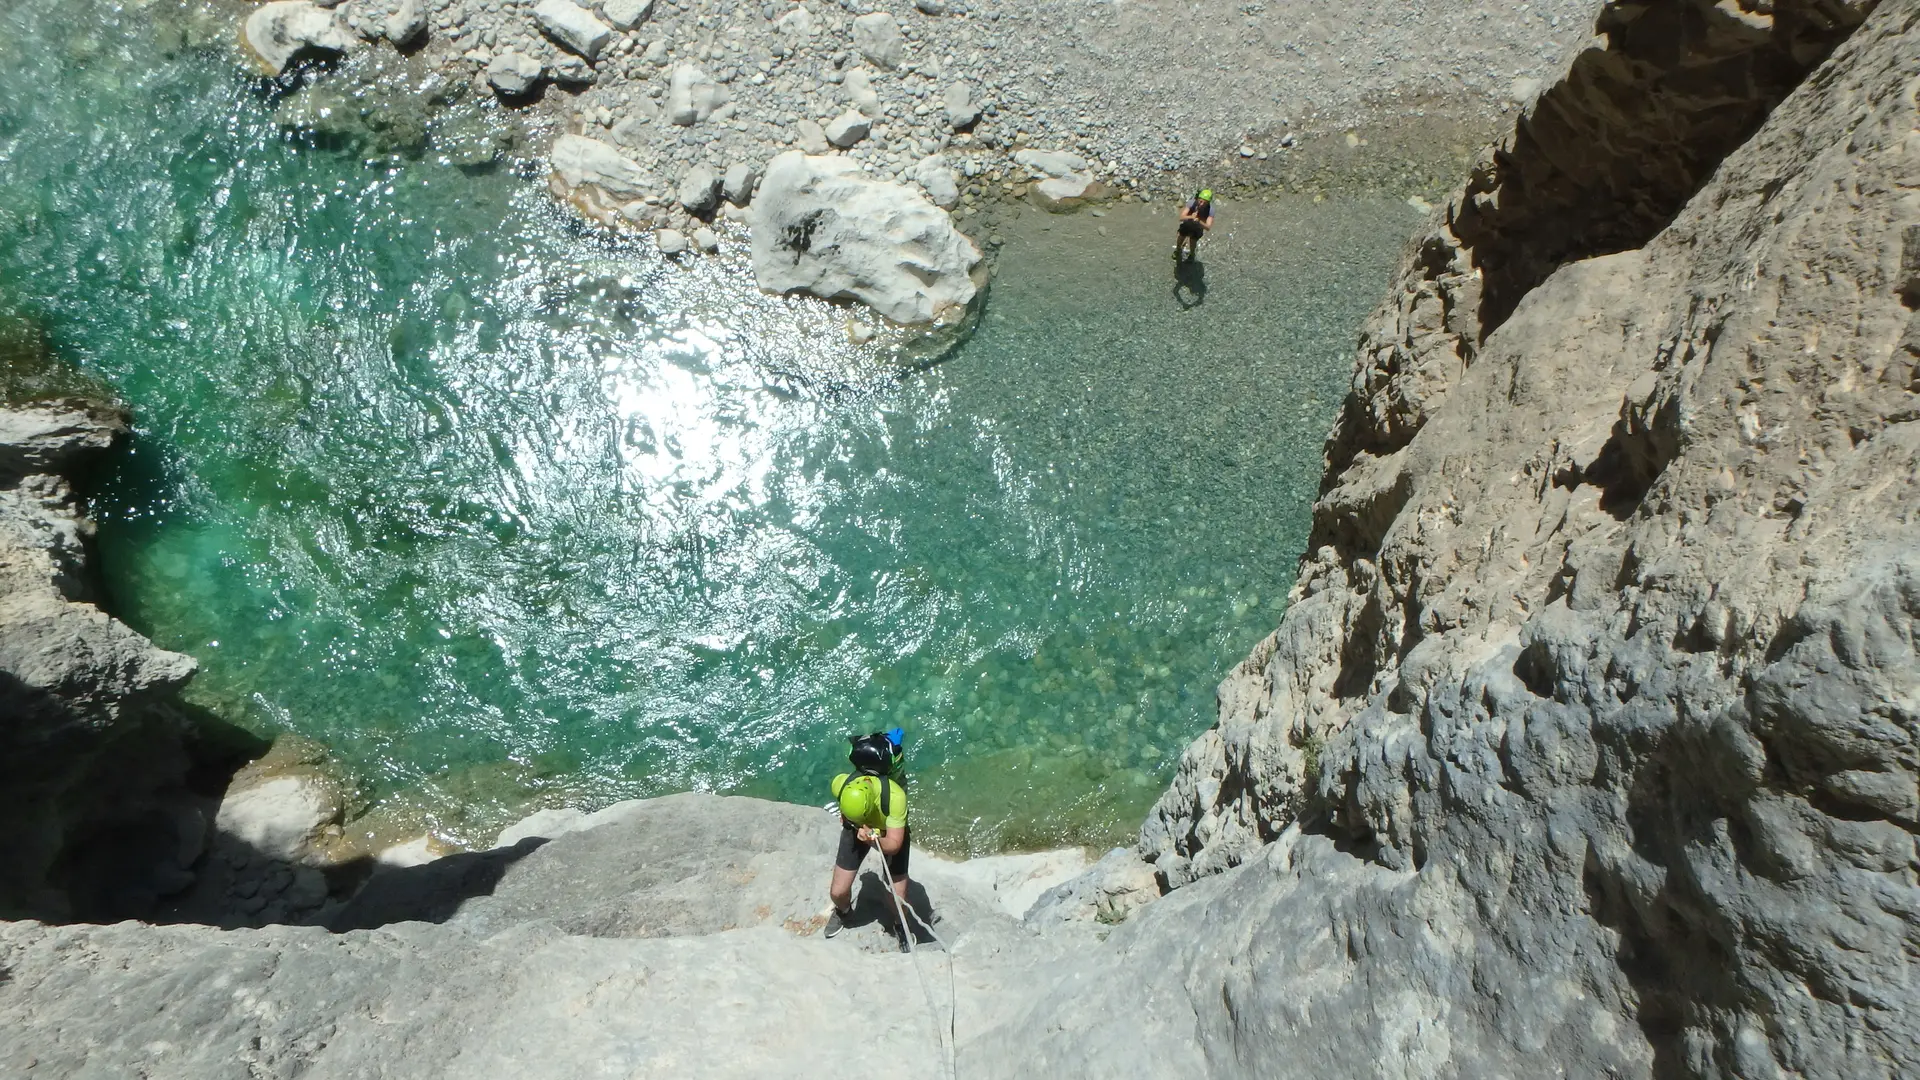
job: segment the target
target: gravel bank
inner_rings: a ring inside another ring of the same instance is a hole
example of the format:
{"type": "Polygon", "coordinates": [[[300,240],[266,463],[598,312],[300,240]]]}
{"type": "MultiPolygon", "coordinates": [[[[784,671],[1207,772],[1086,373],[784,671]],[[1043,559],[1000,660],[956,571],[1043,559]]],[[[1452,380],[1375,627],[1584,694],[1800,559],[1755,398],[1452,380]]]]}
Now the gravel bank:
{"type": "MultiPolygon", "coordinates": [[[[692,228],[675,196],[694,169],[761,165],[783,149],[845,153],[884,178],[928,188],[925,161],[936,156],[957,182],[959,214],[999,198],[1024,196],[1040,171],[1011,162],[1019,147],[1063,151],[1085,160],[1078,170],[1124,193],[1167,195],[1199,182],[1236,192],[1267,185],[1317,190],[1358,175],[1369,185],[1435,191],[1511,110],[1589,41],[1595,5],[1588,0],[1438,4],[1369,0],[1332,11],[1304,0],[1224,6],[1149,0],[1111,3],[1080,0],[740,3],[723,0],[610,0],[588,7],[561,0],[351,0],[333,10],[371,47],[345,72],[320,78],[286,105],[292,125],[327,127],[329,94],[392,99],[397,75],[424,107],[478,106],[514,131],[509,149],[536,158],[563,132],[584,134],[615,146],[655,182],[653,224],[692,228]],[[402,36],[404,61],[380,37],[402,36]]],[[[471,138],[442,140],[463,163],[483,160],[497,148],[471,138]]]]}

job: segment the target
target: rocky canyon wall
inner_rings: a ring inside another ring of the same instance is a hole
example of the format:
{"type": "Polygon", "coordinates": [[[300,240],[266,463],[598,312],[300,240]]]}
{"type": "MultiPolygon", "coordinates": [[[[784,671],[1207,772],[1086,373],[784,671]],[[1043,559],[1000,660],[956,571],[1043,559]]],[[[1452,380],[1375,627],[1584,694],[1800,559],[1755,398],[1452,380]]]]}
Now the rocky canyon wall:
{"type": "Polygon", "coordinates": [[[1332,434],[1310,550],[1283,625],[1220,688],[1220,723],[1193,745],[1140,842],[1174,892],[1121,932],[1060,1003],[994,1040],[1075,1075],[1164,1076],[1175,1064],[1219,1077],[1581,1075],[1883,1077],[1920,1074],[1913,957],[1920,954],[1920,667],[1914,617],[1920,613],[1920,110],[1920,3],[1702,3],[1610,3],[1597,24],[1606,39],[1546,92],[1412,251],[1397,288],[1363,332],[1351,394],[1332,434]]]}
{"type": "Polygon", "coordinates": [[[93,527],[76,492],[75,477],[89,471],[127,431],[127,417],[112,407],[75,399],[0,409],[0,822],[0,917],[109,918],[145,913],[163,896],[187,886],[207,829],[194,774],[218,759],[209,742],[216,729],[190,720],[176,693],[196,668],[190,657],[162,650],[101,610],[90,554],[93,527]]]}

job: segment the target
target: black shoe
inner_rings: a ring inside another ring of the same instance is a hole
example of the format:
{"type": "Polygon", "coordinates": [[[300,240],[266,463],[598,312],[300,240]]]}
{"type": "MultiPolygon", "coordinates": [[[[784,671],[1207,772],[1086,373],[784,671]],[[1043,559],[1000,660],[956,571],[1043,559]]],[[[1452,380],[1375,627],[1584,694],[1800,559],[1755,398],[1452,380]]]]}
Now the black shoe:
{"type": "Polygon", "coordinates": [[[902,928],[895,928],[898,941],[902,953],[912,953],[912,938],[910,932],[902,928]]]}
{"type": "Polygon", "coordinates": [[[838,935],[846,926],[842,913],[836,909],[831,913],[823,933],[824,938],[830,939],[838,935]]]}

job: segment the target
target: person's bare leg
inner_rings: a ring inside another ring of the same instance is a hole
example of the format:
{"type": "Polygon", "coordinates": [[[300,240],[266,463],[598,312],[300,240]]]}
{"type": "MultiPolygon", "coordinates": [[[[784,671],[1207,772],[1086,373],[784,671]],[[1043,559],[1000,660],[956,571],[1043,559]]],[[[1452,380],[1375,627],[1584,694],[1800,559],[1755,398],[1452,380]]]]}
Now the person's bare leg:
{"type": "Polygon", "coordinates": [[[836,866],[833,870],[830,886],[830,898],[835,909],[844,915],[850,913],[852,906],[852,889],[856,875],[855,871],[842,869],[836,866]]]}

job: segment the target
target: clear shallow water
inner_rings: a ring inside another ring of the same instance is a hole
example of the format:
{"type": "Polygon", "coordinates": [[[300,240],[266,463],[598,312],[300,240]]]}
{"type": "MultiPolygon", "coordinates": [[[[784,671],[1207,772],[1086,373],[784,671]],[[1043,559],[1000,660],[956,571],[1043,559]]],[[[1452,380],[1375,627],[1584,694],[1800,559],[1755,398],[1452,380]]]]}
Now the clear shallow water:
{"type": "Polygon", "coordinates": [[[1212,710],[1213,683],[1276,623],[1302,542],[1324,431],[1344,385],[1353,329],[1375,298],[1414,216],[1390,201],[1227,206],[1204,259],[1204,303],[1175,289],[1168,216],[1026,217],[1009,228],[988,310],[975,337],[943,365],[909,374],[847,344],[843,311],[755,293],[738,252],[685,270],[579,229],[527,180],[420,159],[374,161],[285,138],[269,104],[223,50],[162,52],[143,16],[74,18],[72,4],[27,0],[0,15],[0,301],[42,324],[60,353],[111,383],[136,411],[139,439],[95,495],[105,572],[119,610],[163,645],[198,656],[197,699],[260,731],[306,734],[332,749],[391,832],[424,823],[456,841],[476,842],[535,802],[599,802],[697,787],[819,802],[848,732],[906,725],[919,832],[950,851],[1126,838],[1212,710]]]}

